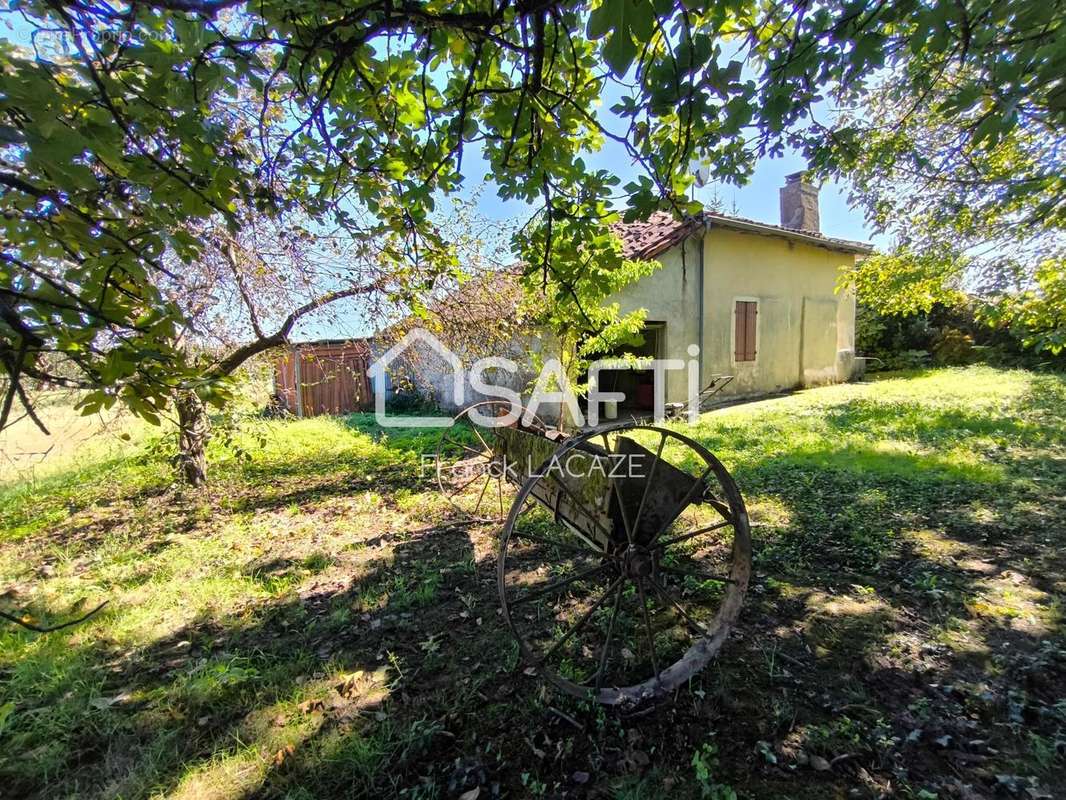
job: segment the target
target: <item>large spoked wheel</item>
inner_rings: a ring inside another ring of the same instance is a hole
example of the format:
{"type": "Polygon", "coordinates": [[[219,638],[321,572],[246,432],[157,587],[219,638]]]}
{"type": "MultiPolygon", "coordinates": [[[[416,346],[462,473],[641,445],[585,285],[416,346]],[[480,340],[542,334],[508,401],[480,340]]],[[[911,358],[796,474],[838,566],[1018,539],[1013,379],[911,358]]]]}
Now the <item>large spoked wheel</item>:
{"type": "Polygon", "coordinates": [[[502,453],[497,440],[498,424],[540,435],[546,430],[544,423],[534,415],[529,425],[524,425],[520,418],[527,410],[501,400],[489,400],[474,404],[464,409],[455,417],[451,426],[444,431],[436,450],[436,466],[438,487],[449,504],[464,516],[472,520],[486,522],[503,520],[515,496],[522,479],[502,453]]]}
{"type": "Polygon", "coordinates": [[[549,683],[570,694],[611,705],[637,704],[670,691],[694,676],[717,654],[739,614],[751,573],[750,525],[740,491],[723,465],[702,445],[671,429],[629,423],[570,438],[523,483],[514,500],[503,531],[498,566],[498,585],[504,617],[518,640],[522,654],[549,683]]]}

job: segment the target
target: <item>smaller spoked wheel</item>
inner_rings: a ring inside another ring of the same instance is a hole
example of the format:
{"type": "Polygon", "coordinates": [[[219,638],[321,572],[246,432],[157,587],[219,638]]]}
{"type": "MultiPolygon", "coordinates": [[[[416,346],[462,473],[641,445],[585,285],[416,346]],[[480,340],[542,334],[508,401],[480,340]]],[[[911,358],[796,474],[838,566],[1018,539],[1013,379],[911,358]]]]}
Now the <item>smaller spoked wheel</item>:
{"type": "Polygon", "coordinates": [[[527,432],[541,435],[545,429],[543,422],[534,415],[528,425],[523,424],[521,417],[527,410],[503,400],[489,400],[474,404],[462,410],[442,435],[436,451],[436,476],[439,489],[448,503],[465,517],[477,521],[502,521],[512,503],[521,480],[498,447],[497,425],[502,422],[507,427],[518,427],[527,432]]]}
{"type": "Polygon", "coordinates": [[[716,656],[739,613],[751,574],[750,528],[742,497],[724,465],[700,444],[671,429],[628,423],[587,433],[569,440],[521,485],[504,526],[498,565],[498,585],[504,617],[517,638],[523,656],[549,683],[570,694],[610,705],[637,704],[670,691],[687,681],[716,656]]]}

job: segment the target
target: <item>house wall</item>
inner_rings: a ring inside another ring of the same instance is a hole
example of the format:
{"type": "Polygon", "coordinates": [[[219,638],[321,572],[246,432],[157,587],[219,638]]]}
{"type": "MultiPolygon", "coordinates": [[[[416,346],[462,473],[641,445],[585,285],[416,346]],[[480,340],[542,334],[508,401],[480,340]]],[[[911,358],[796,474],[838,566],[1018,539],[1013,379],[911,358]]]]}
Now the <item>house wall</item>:
{"type": "MultiPolygon", "coordinates": [[[[701,244],[699,239],[689,239],[658,256],[662,269],[626,287],[612,299],[617,300],[623,315],[644,307],[648,311],[646,319],[650,322],[665,322],[662,345],[663,358],[688,360],[688,345],[699,343],[699,272],[701,264],[700,253],[701,244]]],[[[684,401],[687,391],[686,373],[682,370],[667,371],[666,397],[668,402],[684,401]]]]}
{"type": "Polygon", "coordinates": [[[719,373],[733,374],[735,378],[725,391],[732,394],[758,393],[849,380],[854,360],[855,304],[852,295],[835,291],[842,267],[853,265],[854,255],[771,236],[755,235],[722,228],[712,228],[704,239],[704,376],[719,373]],[[756,361],[736,362],[734,358],[734,308],[737,299],[758,300],[756,361]]]}
{"type": "MultiPolygon", "coordinates": [[[[835,292],[841,268],[855,263],[853,255],[780,238],[712,227],[703,235],[703,336],[699,335],[699,239],[687,240],[683,260],[681,244],[659,256],[663,269],[626,288],[616,297],[624,311],[645,307],[650,320],[666,322],[665,358],[688,359],[687,345],[699,342],[702,350],[702,385],[718,373],[736,376],[722,394],[747,395],[848,380],[854,369],[855,302],[851,294],[835,292]],[[756,360],[751,362],[734,361],[734,310],[737,299],[758,301],[756,360]]],[[[686,399],[686,377],[683,371],[667,373],[667,401],[682,402],[686,399]]]]}
{"type": "MultiPolygon", "coordinates": [[[[464,368],[458,386],[452,364],[422,343],[412,344],[412,349],[397,356],[387,367],[383,375],[371,374],[370,380],[373,391],[377,391],[379,382],[383,380],[386,402],[392,401],[405,394],[416,393],[435,404],[444,412],[453,414],[477,402],[499,398],[480,393],[473,387],[469,370],[479,357],[461,351],[455,352],[464,368]]],[[[514,361],[520,370],[516,373],[486,371],[486,378],[491,384],[512,389],[520,394],[528,395],[528,387],[536,378],[532,354],[542,348],[543,341],[522,336],[516,339],[509,348],[494,354],[514,361]]],[[[381,358],[393,342],[373,342],[371,346],[371,361],[381,358]]]]}
{"type": "MultiPolygon", "coordinates": [[[[699,238],[693,237],[656,257],[663,268],[626,288],[613,297],[624,314],[645,307],[648,322],[663,322],[662,357],[688,362],[690,344],[701,346],[702,371],[701,388],[721,373],[736,376],[722,393],[728,395],[751,395],[846,380],[853,375],[854,357],[855,302],[851,294],[835,292],[841,269],[854,263],[854,255],[775,237],[712,227],[699,238]],[[756,361],[739,363],[734,360],[734,310],[737,299],[758,301],[756,361]],[[701,287],[704,324],[700,333],[701,287]]],[[[452,412],[484,398],[465,381],[462,402],[457,401],[450,364],[433,358],[405,359],[392,367],[394,388],[402,386],[404,374],[444,409],[452,412]]],[[[534,378],[532,351],[553,355],[558,351],[548,335],[540,337],[514,339],[512,352],[498,354],[512,358],[524,368],[521,374],[505,382],[526,396],[534,378]]],[[[687,370],[667,371],[666,401],[687,401],[687,370]]],[[[558,420],[558,408],[543,406],[537,412],[548,423],[558,420]]],[[[473,360],[460,354],[467,368],[473,360]]]]}

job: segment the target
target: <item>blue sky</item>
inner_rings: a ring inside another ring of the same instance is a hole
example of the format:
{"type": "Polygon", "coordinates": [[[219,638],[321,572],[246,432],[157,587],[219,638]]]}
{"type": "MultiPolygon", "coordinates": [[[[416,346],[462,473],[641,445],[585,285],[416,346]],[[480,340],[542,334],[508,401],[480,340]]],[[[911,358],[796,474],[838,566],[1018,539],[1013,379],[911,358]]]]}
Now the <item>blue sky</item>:
{"type": "MultiPolygon", "coordinates": [[[[788,153],[780,158],[760,160],[749,183],[743,186],[717,186],[717,192],[725,212],[772,224],[780,224],[779,192],[786,175],[807,168],[804,159],[796,153],[788,153]]],[[[820,194],[820,219],[822,232],[826,235],[855,240],[872,242],[880,247],[888,246],[887,236],[873,236],[865,225],[861,211],[848,208],[846,186],[836,183],[831,183],[822,187],[820,194]]],[[[322,338],[360,337],[371,333],[358,309],[353,307],[335,315],[331,314],[303,321],[297,328],[294,340],[304,341],[322,338]]],[[[490,184],[480,192],[479,211],[490,220],[524,217],[530,210],[520,201],[501,201],[490,184]]],[[[612,152],[600,152],[589,163],[615,170],[623,185],[637,174],[637,169],[612,152]]],[[[468,188],[484,186],[488,165],[469,150],[464,162],[468,188]]],[[[696,190],[697,198],[706,203],[712,200],[716,186],[696,190]]]]}
{"type": "MultiPolygon", "coordinates": [[[[748,183],[742,186],[714,185],[695,190],[697,199],[709,204],[717,192],[724,212],[772,224],[780,224],[779,190],[784,184],[786,175],[805,169],[808,165],[798,153],[787,151],[782,157],[761,159],[748,183]]],[[[888,246],[888,237],[873,235],[864,222],[862,212],[848,207],[846,184],[828,183],[819,191],[821,232],[830,236],[875,243],[879,248],[888,246]]],[[[479,212],[488,219],[514,219],[526,217],[533,209],[519,200],[503,201],[497,197],[489,179],[489,165],[471,148],[464,154],[465,194],[469,197],[477,191],[479,212]]],[[[361,337],[372,333],[360,309],[353,304],[350,308],[304,320],[297,327],[294,339],[300,341],[327,338],[361,337]]],[[[627,183],[640,172],[617,145],[608,145],[587,160],[591,167],[612,170],[620,179],[620,186],[627,183]]]]}
{"type": "MultiPolygon", "coordinates": [[[[780,224],[779,190],[784,184],[786,175],[805,169],[808,164],[796,153],[787,153],[784,157],[760,160],[748,184],[739,187],[730,185],[713,185],[696,190],[696,198],[710,204],[716,192],[724,212],[772,224],[780,224]]],[[[861,211],[848,208],[846,185],[830,182],[822,187],[820,194],[821,229],[825,235],[875,243],[879,246],[887,246],[887,238],[873,235],[865,224],[861,211]]],[[[498,219],[524,216],[528,211],[520,201],[503,202],[496,197],[490,187],[481,194],[479,209],[487,218],[498,219]]],[[[595,166],[614,170],[623,185],[638,174],[638,168],[606,151],[595,156],[590,162],[595,166]]],[[[477,186],[487,174],[487,164],[479,159],[469,167],[468,184],[477,186]]]]}
{"type": "MultiPolygon", "coordinates": [[[[709,205],[717,193],[724,212],[772,224],[780,223],[779,190],[784,184],[786,175],[806,169],[808,165],[802,156],[787,148],[783,157],[761,159],[748,183],[743,186],[723,185],[709,186],[696,190],[696,198],[709,205]]],[[[887,239],[875,236],[865,225],[862,213],[847,206],[847,185],[831,183],[822,187],[820,195],[821,229],[826,235],[862,241],[869,241],[881,247],[888,245],[887,239]]],[[[620,177],[619,186],[623,186],[639,174],[639,169],[616,141],[607,140],[602,150],[586,159],[591,169],[606,169],[620,177]]],[[[602,105],[595,111],[602,124],[617,133],[624,131],[627,124],[610,110],[621,98],[623,90],[618,83],[609,80],[603,88],[602,105]]],[[[519,200],[503,204],[489,189],[481,193],[480,212],[489,218],[523,217],[530,212],[519,200]]],[[[487,176],[488,164],[468,150],[469,162],[463,161],[469,186],[482,185],[487,176]]],[[[827,123],[834,115],[824,100],[812,106],[811,114],[827,123]]],[[[720,59],[722,63],[737,58],[743,61],[742,45],[729,46],[720,59]]],[[[745,62],[742,74],[745,79],[758,80],[751,65],[745,62]]]]}
{"type": "MultiPolygon", "coordinates": [[[[696,190],[696,198],[709,203],[717,192],[725,212],[769,223],[779,223],[778,189],[783,185],[785,175],[805,168],[806,164],[799,154],[788,152],[783,157],[762,160],[746,186],[711,186],[696,190]]],[[[887,239],[873,235],[865,225],[862,213],[848,208],[846,187],[831,183],[822,188],[820,199],[822,233],[832,236],[872,242],[881,247],[888,245],[887,239]]],[[[618,145],[609,142],[600,153],[594,155],[588,160],[591,166],[615,171],[623,186],[639,172],[618,145]]],[[[482,214],[491,219],[524,217],[530,211],[519,201],[503,203],[490,188],[481,192],[479,207],[482,214]]],[[[0,38],[24,45],[28,44],[29,34],[27,24],[16,15],[4,14],[4,21],[9,30],[0,32],[0,38]]],[[[469,150],[465,166],[468,176],[466,184],[470,191],[483,184],[487,174],[487,163],[469,150]]],[[[609,85],[606,89],[600,116],[608,126],[616,119],[609,108],[619,93],[618,87],[609,85]]],[[[722,58],[731,58],[736,54],[731,52],[722,58]]],[[[815,112],[824,113],[825,109],[816,108],[815,112]]]]}

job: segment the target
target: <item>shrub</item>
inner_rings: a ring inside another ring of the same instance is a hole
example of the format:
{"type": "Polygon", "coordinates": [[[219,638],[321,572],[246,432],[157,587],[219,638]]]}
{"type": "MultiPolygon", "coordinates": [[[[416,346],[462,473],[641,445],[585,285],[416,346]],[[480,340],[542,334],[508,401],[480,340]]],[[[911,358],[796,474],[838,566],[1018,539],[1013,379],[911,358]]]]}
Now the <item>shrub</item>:
{"type": "Polygon", "coordinates": [[[946,327],[935,335],[932,347],[932,356],[935,363],[939,365],[954,366],[966,365],[974,362],[978,355],[974,348],[974,341],[973,336],[957,328],[946,327]]]}
{"type": "Polygon", "coordinates": [[[963,365],[982,362],[997,366],[1066,369],[1066,353],[1056,356],[1028,348],[1016,327],[990,325],[982,307],[975,303],[957,306],[934,305],[929,311],[906,315],[880,313],[869,306],[860,304],[857,310],[856,329],[856,354],[872,359],[868,363],[868,370],[895,370],[921,368],[931,363],[939,365],[963,365]]]}

